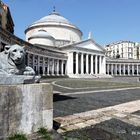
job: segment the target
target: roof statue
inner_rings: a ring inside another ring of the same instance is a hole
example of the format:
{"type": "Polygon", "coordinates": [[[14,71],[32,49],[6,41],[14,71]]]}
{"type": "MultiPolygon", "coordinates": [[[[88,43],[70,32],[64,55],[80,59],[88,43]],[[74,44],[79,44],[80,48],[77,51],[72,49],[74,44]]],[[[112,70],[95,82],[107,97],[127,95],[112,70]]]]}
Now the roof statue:
{"type": "Polygon", "coordinates": [[[92,32],[89,32],[88,37],[88,39],[92,39],[93,37],[92,36],[92,32]]]}
{"type": "Polygon", "coordinates": [[[40,78],[35,76],[35,72],[31,67],[27,66],[26,67],[25,60],[25,52],[24,47],[20,46],[16,44],[14,45],[6,45],[4,51],[0,53],[0,78],[4,79],[2,80],[0,80],[0,84],[14,84],[29,83],[27,82],[31,83],[38,82],[39,79],[40,78]]]}

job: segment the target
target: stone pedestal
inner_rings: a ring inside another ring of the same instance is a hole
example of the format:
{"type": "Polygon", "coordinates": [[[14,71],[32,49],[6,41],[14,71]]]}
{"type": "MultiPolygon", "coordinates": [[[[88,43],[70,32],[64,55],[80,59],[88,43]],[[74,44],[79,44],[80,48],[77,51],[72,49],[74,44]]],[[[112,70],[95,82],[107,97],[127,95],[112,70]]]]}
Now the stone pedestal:
{"type": "Polygon", "coordinates": [[[7,86],[1,85],[0,88],[0,139],[14,133],[18,132],[23,133],[27,135],[37,131],[39,127],[45,127],[50,130],[51,128],[52,130],[53,122],[53,97],[52,86],[49,84],[43,83],[39,83],[41,84],[32,84],[12,85],[5,85],[7,86]]]}

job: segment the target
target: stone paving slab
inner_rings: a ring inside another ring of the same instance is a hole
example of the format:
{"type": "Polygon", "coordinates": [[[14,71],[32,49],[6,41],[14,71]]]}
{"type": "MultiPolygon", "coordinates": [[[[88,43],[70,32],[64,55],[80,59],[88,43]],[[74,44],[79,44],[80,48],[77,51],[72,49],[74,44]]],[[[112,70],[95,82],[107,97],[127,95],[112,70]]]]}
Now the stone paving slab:
{"type": "Polygon", "coordinates": [[[59,117],[55,118],[55,121],[61,124],[61,126],[59,132],[63,132],[72,130],[77,129],[78,126],[79,130],[81,128],[87,127],[93,125],[99,124],[100,123],[111,119],[114,118],[120,119],[120,120],[130,124],[133,124],[135,126],[140,126],[140,117],[138,117],[135,115],[130,115],[130,113],[135,112],[139,110],[140,102],[140,100],[136,100],[138,101],[134,101],[121,104],[109,107],[99,109],[90,111],[77,114],[67,116],[63,117],[59,117]],[[69,127],[70,125],[70,129],[69,127]],[[62,130],[61,128],[62,126],[62,130]]]}

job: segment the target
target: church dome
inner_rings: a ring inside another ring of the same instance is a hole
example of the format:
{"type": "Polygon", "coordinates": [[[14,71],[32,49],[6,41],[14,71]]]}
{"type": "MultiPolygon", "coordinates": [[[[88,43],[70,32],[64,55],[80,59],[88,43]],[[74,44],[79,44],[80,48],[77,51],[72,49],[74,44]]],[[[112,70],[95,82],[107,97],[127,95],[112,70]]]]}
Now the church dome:
{"type": "Polygon", "coordinates": [[[36,31],[33,33],[32,34],[28,39],[29,42],[33,44],[46,45],[53,46],[54,44],[55,39],[46,31],[44,30],[39,30],[37,31],[36,31]]]}
{"type": "Polygon", "coordinates": [[[81,41],[82,35],[82,33],[78,27],[73,24],[68,20],[62,16],[58,13],[54,11],[52,13],[47,16],[44,17],[38,20],[29,26],[25,31],[26,36],[26,40],[29,41],[30,37],[32,37],[34,33],[35,32],[39,30],[44,30],[54,38],[55,38],[55,45],[58,46],[64,45],[69,43],[72,42],[77,42],[81,41]]]}
{"type": "Polygon", "coordinates": [[[47,16],[46,16],[35,22],[33,24],[43,23],[48,22],[55,22],[62,23],[71,24],[69,21],[58,13],[56,12],[52,12],[52,13],[47,16]]]}

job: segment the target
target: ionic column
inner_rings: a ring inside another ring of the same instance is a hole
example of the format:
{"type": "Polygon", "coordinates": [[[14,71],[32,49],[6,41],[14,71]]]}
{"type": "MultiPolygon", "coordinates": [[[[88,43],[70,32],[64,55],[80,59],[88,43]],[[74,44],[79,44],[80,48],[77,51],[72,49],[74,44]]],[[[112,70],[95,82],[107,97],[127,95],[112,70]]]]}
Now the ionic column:
{"type": "Polygon", "coordinates": [[[78,64],[79,62],[78,57],[78,53],[76,51],[76,74],[78,74],[78,64]]]}
{"type": "Polygon", "coordinates": [[[54,59],[52,59],[52,75],[54,75],[54,59]]]}
{"type": "Polygon", "coordinates": [[[40,74],[40,56],[38,56],[38,74],[40,74]]]}
{"type": "Polygon", "coordinates": [[[64,67],[63,69],[64,63],[62,59],[61,62],[61,75],[64,75],[64,67]]]}
{"type": "Polygon", "coordinates": [[[97,55],[95,55],[95,74],[97,74],[97,55]]]}
{"type": "Polygon", "coordinates": [[[43,56],[43,76],[45,76],[45,58],[43,56]]]}
{"type": "Polygon", "coordinates": [[[74,61],[73,57],[73,55],[74,57],[73,52],[71,52],[69,53],[68,54],[67,67],[67,73],[68,75],[72,75],[73,73],[73,64],[74,63],[73,59],[74,61]]]}
{"type": "Polygon", "coordinates": [[[83,56],[84,56],[82,52],[81,55],[81,74],[83,74],[83,69],[84,67],[83,68],[84,63],[83,60],[83,56]]]}
{"type": "Polygon", "coordinates": [[[90,73],[89,72],[89,64],[88,59],[89,57],[88,56],[90,55],[86,54],[86,74],[90,73]]]}
{"type": "Polygon", "coordinates": [[[125,76],[125,63],[123,66],[123,73],[125,76]]]}
{"type": "Polygon", "coordinates": [[[103,73],[102,72],[102,66],[101,68],[102,64],[102,56],[99,56],[99,74],[103,73]]]}
{"type": "Polygon", "coordinates": [[[93,55],[91,55],[90,59],[91,57],[91,62],[90,60],[91,64],[91,74],[93,74],[93,55]]]}
{"type": "Polygon", "coordinates": [[[134,75],[134,65],[132,63],[132,75],[134,75]]]}
{"type": "Polygon", "coordinates": [[[49,74],[50,68],[50,61],[48,57],[47,60],[47,75],[51,75],[49,74]]]}
{"type": "Polygon", "coordinates": [[[128,63],[127,67],[128,71],[128,75],[130,75],[130,68],[128,63]]]}
{"type": "Polygon", "coordinates": [[[117,64],[115,64],[115,75],[117,75],[117,64]]]}
{"type": "Polygon", "coordinates": [[[105,56],[103,56],[102,59],[102,73],[105,74],[106,74],[106,63],[105,56]]]}
{"type": "Polygon", "coordinates": [[[139,67],[137,63],[137,75],[139,75],[139,71],[138,67],[139,67]]]}
{"type": "Polygon", "coordinates": [[[58,76],[59,74],[59,60],[57,60],[56,73],[58,76]]]}

